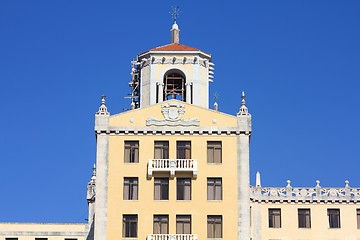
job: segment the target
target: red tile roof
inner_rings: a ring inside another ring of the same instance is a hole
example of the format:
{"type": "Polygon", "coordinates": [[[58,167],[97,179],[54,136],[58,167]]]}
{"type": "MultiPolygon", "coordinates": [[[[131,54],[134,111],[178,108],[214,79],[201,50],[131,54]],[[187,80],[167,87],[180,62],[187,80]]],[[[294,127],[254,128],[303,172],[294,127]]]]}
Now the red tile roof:
{"type": "Polygon", "coordinates": [[[177,43],[173,43],[161,46],[160,46],[149,50],[152,51],[199,51],[201,50],[188,46],[177,43]]]}

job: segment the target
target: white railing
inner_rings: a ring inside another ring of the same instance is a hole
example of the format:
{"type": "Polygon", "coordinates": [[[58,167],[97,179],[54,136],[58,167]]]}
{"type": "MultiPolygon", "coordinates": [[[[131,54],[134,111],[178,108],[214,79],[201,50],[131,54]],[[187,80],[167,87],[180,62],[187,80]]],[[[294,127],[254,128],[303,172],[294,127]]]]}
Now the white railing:
{"type": "Polygon", "coordinates": [[[196,234],[148,234],[147,236],[147,240],[197,240],[198,238],[196,234]]]}
{"type": "Polygon", "coordinates": [[[191,159],[150,159],[148,162],[148,176],[152,178],[153,172],[170,172],[171,177],[175,177],[175,172],[192,172],[194,178],[198,177],[197,176],[197,160],[191,159]]]}

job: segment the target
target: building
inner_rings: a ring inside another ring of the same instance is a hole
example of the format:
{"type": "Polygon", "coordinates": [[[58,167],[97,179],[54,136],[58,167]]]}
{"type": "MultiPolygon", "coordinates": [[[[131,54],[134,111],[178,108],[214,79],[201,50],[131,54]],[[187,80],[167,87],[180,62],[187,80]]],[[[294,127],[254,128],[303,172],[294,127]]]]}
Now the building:
{"type": "Polygon", "coordinates": [[[95,116],[95,129],[97,145],[96,154],[96,166],[88,186],[87,198],[89,205],[89,225],[13,224],[0,224],[0,236],[7,240],[18,240],[33,239],[37,240],[78,239],[96,240],[113,239],[180,240],[227,239],[281,240],[294,239],[360,239],[360,189],[350,188],[348,181],[343,189],[321,188],[319,181],[314,188],[300,188],[292,187],[289,181],[286,187],[261,187],[259,173],[255,186],[250,186],[249,167],[250,138],[252,133],[251,116],[247,107],[244,92],[239,100],[239,112],[234,116],[217,111],[217,105],[209,107],[209,85],[212,81],[214,70],[211,54],[179,43],[180,30],[175,21],[171,29],[171,43],[140,53],[132,64],[132,78],[129,84],[131,88],[131,110],[111,115],[106,106],[105,96],[101,98],[101,106],[95,116]]]}

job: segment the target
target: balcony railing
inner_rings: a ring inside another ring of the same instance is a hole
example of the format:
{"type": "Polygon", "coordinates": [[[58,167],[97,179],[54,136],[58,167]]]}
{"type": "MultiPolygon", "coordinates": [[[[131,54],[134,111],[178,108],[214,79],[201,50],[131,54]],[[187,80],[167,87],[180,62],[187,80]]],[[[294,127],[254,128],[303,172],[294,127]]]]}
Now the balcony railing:
{"type": "Polygon", "coordinates": [[[175,176],[175,172],[192,172],[194,178],[198,177],[197,176],[197,160],[191,159],[150,159],[148,163],[148,176],[152,178],[153,172],[170,172],[170,176],[173,177],[175,176]]]}
{"type": "Polygon", "coordinates": [[[197,240],[198,238],[196,234],[148,234],[147,236],[147,240],[197,240]]]}

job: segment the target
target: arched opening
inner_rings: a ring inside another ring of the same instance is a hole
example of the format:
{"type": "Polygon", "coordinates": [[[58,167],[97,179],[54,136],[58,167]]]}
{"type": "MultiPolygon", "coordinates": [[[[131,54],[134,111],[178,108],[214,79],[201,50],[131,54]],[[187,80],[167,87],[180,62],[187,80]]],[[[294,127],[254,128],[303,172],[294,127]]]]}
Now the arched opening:
{"type": "Polygon", "coordinates": [[[163,87],[164,94],[163,96],[164,100],[175,99],[181,100],[182,101],[186,101],[186,87],[185,85],[186,81],[185,74],[181,71],[177,69],[171,69],[165,73],[163,82],[164,84],[164,89],[163,87]]]}

